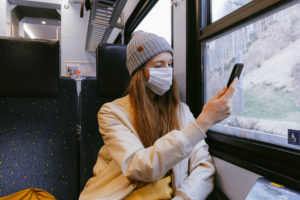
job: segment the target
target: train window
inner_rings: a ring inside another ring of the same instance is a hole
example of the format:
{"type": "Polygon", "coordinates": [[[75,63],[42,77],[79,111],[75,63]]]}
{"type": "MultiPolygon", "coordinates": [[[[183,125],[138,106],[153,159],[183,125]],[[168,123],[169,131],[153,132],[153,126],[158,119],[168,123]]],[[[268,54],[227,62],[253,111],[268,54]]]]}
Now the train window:
{"type": "Polygon", "coordinates": [[[300,130],[300,59],[298,55],[300,50],[300,14],[299,16],[300,3],[298,3],[278,9],[267,15],[231,30],[212,38],[202,41],[203,55],[203,62],[205,73],[205,91],[206,101],[214,95],[226,84],[233,66],[235,62],[244,62],[244,69],[238,87],[231,117],[216,125],[211,129],[220,132],[290,147],[300,150],[300,146],[290,145],[287,140],[288,134],[288,129],[293,129],[300,130]]]}
{"type": "Polygon", "coordinates": [[[210,0],[211,8],[211,18],[212,22],[213,22],[219,19],[237,9],[250,2],[252,0],[210,0]]]}
{"type": "Polygon", "coordinates": [[[144,31],[154,33],[163,37],[171,44],[171,0],[159,0],[151,10],[136,28],[135,31],[141,30],[144,31]]]}

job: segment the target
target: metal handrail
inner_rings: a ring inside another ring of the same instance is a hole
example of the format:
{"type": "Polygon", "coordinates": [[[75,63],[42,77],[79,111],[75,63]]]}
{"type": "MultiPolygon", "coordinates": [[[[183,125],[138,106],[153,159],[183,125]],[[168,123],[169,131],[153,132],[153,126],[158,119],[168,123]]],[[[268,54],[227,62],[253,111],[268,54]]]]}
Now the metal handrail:
{"type": "Polygon", "coordinates": [[[59,29],[61,32],[61,26],[59,26],[58,28],[57,26],[56,33],[56,40],[59,40],[59,29]]]}
{"type": "Polygon", "coordinates": [[[6,22],[8,23],[6,24],[10,26],[10,37],[14,37],[14,30],[13,26],[10,22],[6,22]]]}

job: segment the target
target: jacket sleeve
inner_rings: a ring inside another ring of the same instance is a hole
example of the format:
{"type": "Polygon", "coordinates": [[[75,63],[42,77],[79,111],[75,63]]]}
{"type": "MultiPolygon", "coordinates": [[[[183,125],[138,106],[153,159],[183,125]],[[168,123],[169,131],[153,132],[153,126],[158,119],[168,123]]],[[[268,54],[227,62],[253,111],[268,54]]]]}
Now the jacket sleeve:
{"type": "Polygon", "coordinates": [[[193,121],[182,131],[175,130],[168,133],[156,141],[152,147],[144,148],[139,138],[124,124],[126,124],[119,115],[118,109],[114,109],[115,105],[107,103],[109,104],[104,104],[98,114],[99,129],[109,153],[113,160],[116,161],[122,172],[126,176],[135,180],[146,182],[151,182],[163,177],[169,169],[170,169],[179,162],[186,157],[193,151],[193,147],[206,137],[205,133],[193,121]]]}
{"type": "MultiPolygon", "coordinates": [[[[210,193],[212,192],[214,183],[214,178],[215,168],[211,157],[208,151],[208,146],[203,139],[193,148],[192,152],[189,157],[189,175],[184,181],[181,186],[177,190],[177,194],[178,198],[176,197],[173,199],[190,199],[205,200],[210,193]]],[[[190,111],[189,114],[189,121],[193,121],[195,119],[190,111]]]]}

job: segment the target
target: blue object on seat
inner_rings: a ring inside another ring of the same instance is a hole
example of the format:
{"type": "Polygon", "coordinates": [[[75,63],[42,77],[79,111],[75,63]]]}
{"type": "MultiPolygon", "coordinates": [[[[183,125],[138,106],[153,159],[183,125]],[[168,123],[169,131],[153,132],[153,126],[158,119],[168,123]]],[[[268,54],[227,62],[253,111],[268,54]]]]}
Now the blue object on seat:
{"type": "Polygon", "coordinates": [[[103,104],[114,100],[122,96],[129,82],[129,74],[126,67],[126,45],[121,45],[103,44],[97,48],[97,79],[87,79],[82,81],[80,97],[79,98],[80,122],[81,126],[80,147],[80,190],[81,192],[87,181],[93,175],[92,171],[97,159],[98,151],[103,145],[103,141],[99,132],[97,117],[97,114],[103,104]]]}
{"type": "Polygon", "coordinates": [[[60,80],[59,95],[55,97],[0,97],[0,197],[5,196],[30,187],[39,188],[47,191],[59,199],[65,200],[78,198],[79,183],[78,156],[79,149],[76,136],[77,111],[76,107],[77,101],[76,88],[76,84],[74,80],[60,80]]]}

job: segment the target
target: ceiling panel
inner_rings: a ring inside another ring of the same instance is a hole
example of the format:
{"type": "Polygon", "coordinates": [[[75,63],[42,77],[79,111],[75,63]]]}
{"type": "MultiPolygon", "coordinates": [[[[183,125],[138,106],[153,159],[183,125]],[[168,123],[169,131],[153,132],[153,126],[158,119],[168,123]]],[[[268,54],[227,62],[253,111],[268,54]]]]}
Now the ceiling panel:
{"type": "MultiPolygon", "coordinates": [[[[12,4],[23,6],[36,7],[45,8],[60,9],[61,7],[62,0],[8,0],[9,3],[12,4]]],[[[3,0],[0,0],[1,1],[3,0]]]]}
{"type": "Polygon", "coordinates": [[[81,3],[81,0],[69,0],[69,3],[81,3]]]}

